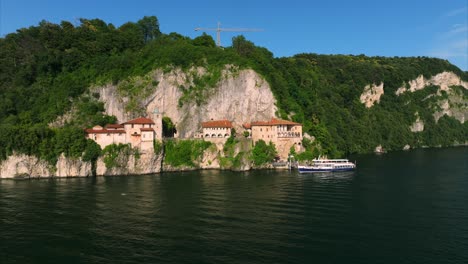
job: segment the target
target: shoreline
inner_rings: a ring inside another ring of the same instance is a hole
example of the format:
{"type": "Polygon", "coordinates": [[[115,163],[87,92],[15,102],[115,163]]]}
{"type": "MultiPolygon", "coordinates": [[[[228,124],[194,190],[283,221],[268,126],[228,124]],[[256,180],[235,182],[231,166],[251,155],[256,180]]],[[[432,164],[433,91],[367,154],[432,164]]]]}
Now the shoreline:
{"type": "MultiPolygon", "coordinates": [[[[0,177],[0,182],[3,180],[24,181],[26,180],[47,179],[55,179],[86,178],[110,177],[135,176],[153,175],[157,174],[170,173],[177,173],[195,171],[222,171],[241,172],[245,172],[261,170],[271,170],[284,171],[289,169],[284,167],[276,168],[271,164],[266,165],[268,166],[252,167],[247,170],[238,170],[218,168],[187,168],[179,169],[163,170],[164,165],[161,166],[160,170],[156,172],[134,173],[114,173],[94,175],[77,175],[55,176],[26,176],[29,174],[25,173],[16,176],[8,177],[0,177]]],[[[389,151],[385,153],[379,154],[374,153],[352,154],[351,157],[373,155],[384,156],[395,153],[406,152],[418,151],[425,150],[434,150],[456,148],[467,148],[468,144],[458,144],[453,146],[445,147],[440,146],[432,147],[423,147],[406,150],[389,151]]]]}

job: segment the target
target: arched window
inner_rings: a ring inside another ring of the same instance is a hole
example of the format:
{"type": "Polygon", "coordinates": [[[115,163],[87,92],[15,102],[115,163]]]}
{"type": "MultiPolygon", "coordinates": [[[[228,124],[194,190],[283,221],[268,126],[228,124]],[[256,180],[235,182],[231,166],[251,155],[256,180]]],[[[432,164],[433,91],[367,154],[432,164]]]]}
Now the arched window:
{"type": "Polygon", "coordinates": [[[210,136],[211,135],[207,134],[206,133],[205,138],[209,138],[210,136]]]}

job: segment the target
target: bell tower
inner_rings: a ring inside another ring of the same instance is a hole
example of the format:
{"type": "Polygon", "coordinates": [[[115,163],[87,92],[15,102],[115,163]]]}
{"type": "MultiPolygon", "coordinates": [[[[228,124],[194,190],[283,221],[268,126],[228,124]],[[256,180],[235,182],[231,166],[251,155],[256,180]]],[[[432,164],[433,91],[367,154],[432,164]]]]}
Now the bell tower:
{"type": "Polygon", "coordinates": [[[159,110],[158,108],[154,108],[152,115],[152,118],[155,124],[154,131],[155,129],[155,139],[160,140],[162,140],[162,114],[159,110]]]}

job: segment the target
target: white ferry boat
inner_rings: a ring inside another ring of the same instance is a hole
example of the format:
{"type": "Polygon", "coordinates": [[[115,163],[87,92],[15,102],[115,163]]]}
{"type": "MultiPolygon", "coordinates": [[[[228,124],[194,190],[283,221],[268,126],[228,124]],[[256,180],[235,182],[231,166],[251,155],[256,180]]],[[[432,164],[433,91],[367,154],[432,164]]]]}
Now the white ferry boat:
{"type": "Polygon", "coordinates": [[[356,165],[348,160],[346,159],[325,159],[319,158],[313,160],[311,165],[298,165],[298,169],[299,173],[303,173],[324,172],[330,172],[347,171],[351,171],[355,169],[356,165]]]}

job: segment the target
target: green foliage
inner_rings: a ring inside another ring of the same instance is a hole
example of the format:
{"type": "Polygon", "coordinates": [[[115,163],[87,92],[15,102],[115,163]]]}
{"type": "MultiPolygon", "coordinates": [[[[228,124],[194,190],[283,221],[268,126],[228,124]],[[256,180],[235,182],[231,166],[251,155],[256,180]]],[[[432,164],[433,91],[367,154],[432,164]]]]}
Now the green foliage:
{"type": "Polygon", "coordinates": [[[216,47],[215,41],[214,41],[212,37],[204,32],[201,36],[194,38],[193,43],[193,45],[198,46],[212,47],[216,47]]]}
{"type": "Polygon", "coordinates": [[[159,22],[156,16],[146,16],[139,20],[137,24],[140,26],[145,42],[147,42],[156,38],[160,36],[161,34],[159,27],[159,22]]]}
{"type": "Polygon", "coordinates": [[[169,117],[165,116],[162,119],[162,123],[163,137],[174,137],[174,134],[177,132],[175,124],[172,121],[169,117]]]}
{"type": "Polygon", "coordinates": [[[244,131],[243,134],[244,137],[247,138],[251,135],[250,134],[248,131],[244,131]]]}
{"type": "Polygon", "coordinates": [[[277,154],[277,152],[274,144],[271,142],[267,145],[264,140],[261,140],[257,141],[253,149],[252,150],[252,159],[254,164],[258,166],[273,161],[277,154]]]}
{"type": "Polygon", "coordinates": [[[104,159],[105,166],[109,169],[123,167],[127,165],[127,162],[130,155],[138,155],[138,152],[131,147],[130,144],[112,144],[105,147],[102,152],[104,159]]]}
{"type": "Polygon", "coordinates": [[[69,126],[58,129],[54,129],[46,128],[40,125],[26,126],[1,125],[0,142],[0,160],[4,160],[15,152],[21,154],[31,155],[47,161],[54,166],[59,156],[63,153],[67,157],[74,158],[78,158],[82,157],[83,153],[87,148],[87,141],[82,130],[69,126]]]}
{"type": "Polygon", "coordinates": [[[232,135],[227,139],[223,148],[224,152],[233,151],[234,146],[239,142],[235,137],[234,134],[230,134],[232,135]]]}
{"type": "Polygon", "coordinates": [[[221,74],[223,67],[219,66],[215,66],[213,67],[208,67],[207,72],[201,75],[194,73],[191,74],[193,85],[187,83],[188,87],[182,85],[181,87],[183,94],[178,103],[180,108],[185,102],[195,102],[199,106],[205,103],[210,91],[213,91],[213,89],[221,78],[221,74]]]}
{"type": "Polygon", "coordinates": [[[86,148],[85,148],[82,160],[88,162],[88,161],[92,162],[96,162],[96,161],[101,154],[102,151],[100,146],[94,141],[90,139],[89,138],[86,142],[86,148]]]}
{"type": "Polygon", "coordinates": [[[191,167],[195,167],[197,162],[199,162],[202,157],[203,153],[212,143],[207,141],[199,140],[167,140],[164,145],[164,149],[165,157],[164,161],[165,163],[175,167],[186,166],[191,167]]]}
{"type": "Polygon", "coordinates": [[[240,141],[235,138],[234,134],[231,134],[231,135],[226,141],[223,148],[224,155],[223,157],[219,157],[220,161],[220,164],[222,168],[236,168],[240,167],[241,163],[241,161],[245,153],[241,151],[240,152],[236,154],[236,146],[239,142],[240,141]]]}
{"type": "Polygon", "coordinates": [[[154,153],[156,154],[160,154],[163,150],[163,142],[162,142],[158,140],[154,140],[153,143],[154,153]]]}

